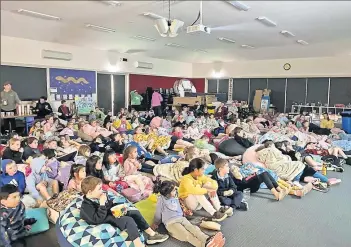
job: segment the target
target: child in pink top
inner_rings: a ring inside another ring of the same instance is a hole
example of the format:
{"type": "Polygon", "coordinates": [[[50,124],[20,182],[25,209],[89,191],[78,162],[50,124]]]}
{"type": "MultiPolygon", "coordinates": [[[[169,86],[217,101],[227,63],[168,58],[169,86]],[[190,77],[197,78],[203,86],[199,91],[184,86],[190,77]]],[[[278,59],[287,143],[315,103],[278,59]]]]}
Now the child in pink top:
{"type": "Polygon", "coordinates": [[[86,173],[85,166],[78,164],[73,164],[71,168],[71,174],[69,182],[67,188],[69,190],[75,190],[81,192],[81,184],[82,180],[86,177],[86,173]]]}

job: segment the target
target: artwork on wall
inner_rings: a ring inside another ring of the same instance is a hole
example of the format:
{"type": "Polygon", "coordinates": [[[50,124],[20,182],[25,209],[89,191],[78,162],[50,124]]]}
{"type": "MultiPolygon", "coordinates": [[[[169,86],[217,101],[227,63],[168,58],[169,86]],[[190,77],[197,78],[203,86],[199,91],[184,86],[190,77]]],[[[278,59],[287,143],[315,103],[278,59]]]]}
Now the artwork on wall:
{"type": "Polygon", "coordinates": [[[91,97],[96,99],[96,72],[92,71],[75,70],[50,68],[49,70],[50,82],[50,98],[57,101],[62,100],[72,100],[76,97],[91,97]]]}

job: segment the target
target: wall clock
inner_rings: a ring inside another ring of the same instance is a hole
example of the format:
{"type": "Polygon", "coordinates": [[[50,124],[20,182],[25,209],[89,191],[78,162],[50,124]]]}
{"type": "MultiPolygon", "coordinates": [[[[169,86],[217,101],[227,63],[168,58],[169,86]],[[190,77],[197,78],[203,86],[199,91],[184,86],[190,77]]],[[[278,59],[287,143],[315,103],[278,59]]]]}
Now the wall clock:
{"type": "Polygon", "coordinates": [[[291,68],[291,64],[287,63],[285,63],[283,67],[285,71],[286,70],[290,70],[291,68]]]}

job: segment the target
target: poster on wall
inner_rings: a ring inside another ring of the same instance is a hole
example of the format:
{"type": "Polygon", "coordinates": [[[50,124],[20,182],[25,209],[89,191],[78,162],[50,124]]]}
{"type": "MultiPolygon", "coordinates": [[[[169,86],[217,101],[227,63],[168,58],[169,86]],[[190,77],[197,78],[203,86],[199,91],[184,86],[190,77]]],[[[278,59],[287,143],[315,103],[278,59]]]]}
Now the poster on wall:
{"type": "Polygon", "coordinates": [[[78,115],[85,115],[90,114],[91,111],[95,109],[96,104],[96,100],[95,100],[91,97],[80,97],[76,96],[75,99],[75,103],[78,115]]]}
{"type": "Polygon", "coordinates": [[[50,80],[50,93],[55,95],[56,100],[65,99],[72,98],[66,96],[71,95],[73,99],[77,96],[81,96],[81,95],[94,97],[96,94],[96,72],[92,71],[75,70],[50,68],[49,70],[50,80]]]}

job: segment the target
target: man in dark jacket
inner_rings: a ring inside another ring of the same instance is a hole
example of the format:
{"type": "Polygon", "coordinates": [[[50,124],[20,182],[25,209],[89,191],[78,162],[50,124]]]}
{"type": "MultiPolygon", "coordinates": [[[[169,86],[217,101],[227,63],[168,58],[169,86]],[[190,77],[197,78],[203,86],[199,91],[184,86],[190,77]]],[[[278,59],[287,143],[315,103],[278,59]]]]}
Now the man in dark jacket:
{"type": "Polygon", "coordinates": [[[50,104],[47,102],[47,98],[45,96],[41,96],[36,106],[33,110],[33,113],[36,113],[38,118],[45,118],[46,115],[50,115],[53,111],[50,104]]]}
{"type": "Polygon", "coordinates": [[[219,158],[215,162],[216,170],[213,171],[212,175],[212,179],[216,180],[218,184],[218,188],[217,192],[219,199],[222,204],[226,206],[230,206],[235,209],[246,211],[248,210],[248,204],[243,199],[243,192],[237,190],[237,187],[234,182],[234,177],[229,171],[229,165],[227,160],[219,158]]]}

